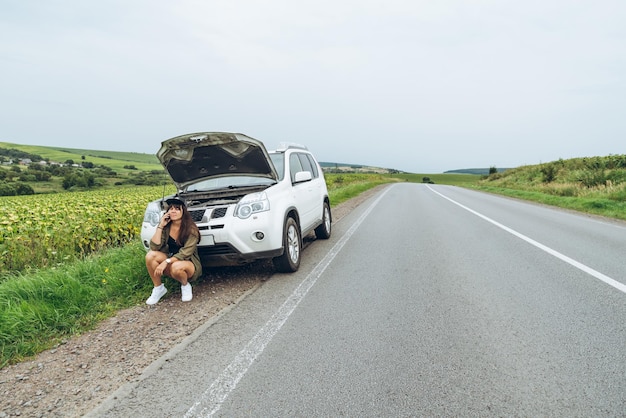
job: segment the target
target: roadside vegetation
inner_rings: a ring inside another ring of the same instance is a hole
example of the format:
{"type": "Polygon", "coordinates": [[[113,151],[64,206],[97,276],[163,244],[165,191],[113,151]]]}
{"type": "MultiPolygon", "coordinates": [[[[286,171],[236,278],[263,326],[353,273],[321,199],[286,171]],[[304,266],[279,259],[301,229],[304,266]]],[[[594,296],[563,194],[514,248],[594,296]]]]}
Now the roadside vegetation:
{"type": "MultiPolygon", "coordinates": [[[[107,182],[102,187],[71,187],[33,195],[0,197],[0,209],[4,215],[0,223],[0,368],[22,360],[60,343],[65,339],[93,328],[98,322],[115,314],[118,310],[142,303],[152,286],[144,267],[144,251],[138,237],[146,203],[174,191],[173,186],[124,185],[107,182]]],[[[333,172],[325,175],[333,207],[371,188],[390,182],[408,182],[445,184],[471,188],[626,220],[626,155],[561,161],[499,172],[495,168],[489,176],[466,174],[365,173],[333,172]]],[[[125,178],[153,178],[154,166],[148,161],[132,161],[138,156],[124,155],[125,160],[116,160],[114,155],[102,155],[93,158],[110,159],[109,165],[137,173],[125,178]],[[146,163],[143,169],[122,168],[146,163]]],[[[78,154],[91,155],[94,151],[78,150],[78,154]]],[[[9,171],[11,167],[1,167],[0,172],[9,171]]],[[[30,151],[41,152],[41,146],[30,151]]],[[[57,151],[66,155],[69,150],[57,151]]]]}
{"type": "Polygon", "coordinates": [[[335,206],[348,200],[353,197],[358,195],[363,192],[382,184],[388,183],[393,180],[390,176],[378,174],[360,174],[344,173],[340,174],[328,173],[325,177],[331,201],[331,206],[335,206]]]}
{"type": "Polygon", "coordinates": [[[65,339],[91,329],[100,321],[115,314],[119,310],[140,303],[153,285],[144,273],[145,268],[143,258],[146,252],[137,240],[122,247],[105,250],[81,260],[70,261],[57,267],[34,270],[24,273],[16,273],[5,277],[0,284],[0,368],[37,354],[60,343],[65,339]]]}
{"type": "Polygon", "coordinates": [[[493,173],[470,187],[476,189],[573,210],[617,219],[626,220],[626,155],[611,155],[606,157],[577,158],[515,168],[501,173],[493,173]]]}

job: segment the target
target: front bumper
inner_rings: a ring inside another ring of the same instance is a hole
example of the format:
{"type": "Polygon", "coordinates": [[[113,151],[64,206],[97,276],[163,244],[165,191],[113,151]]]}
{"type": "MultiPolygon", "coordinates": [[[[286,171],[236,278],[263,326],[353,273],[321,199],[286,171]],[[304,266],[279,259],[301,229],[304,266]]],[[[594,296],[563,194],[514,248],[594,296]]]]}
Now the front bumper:
{"type": "MultiPolygon", "coordinates": [[[[255,260],[271,258],[279,256],[283,253],[282,236],[282,222],[273,221],[270,211],[255,214],[245,220],[233,216],[234,205],[225,208],[220,208],[220,218],[212,217],[219,208],[195,209],[190,209],[202,236],[197,248],[203,264],[210,266],[244,264],[255,260]]],[[[148,222],[142,222],[141,238],[145,249],[149,249],[149,242],[157,228],[148,222]]]]}

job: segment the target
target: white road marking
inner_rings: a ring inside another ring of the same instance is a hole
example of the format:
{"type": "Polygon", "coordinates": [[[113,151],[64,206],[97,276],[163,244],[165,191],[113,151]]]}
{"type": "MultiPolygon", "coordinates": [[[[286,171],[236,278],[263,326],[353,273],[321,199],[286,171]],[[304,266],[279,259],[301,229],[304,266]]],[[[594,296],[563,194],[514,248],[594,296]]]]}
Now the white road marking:
{"type": "Polygon", "coordinates": [[[244,348],[201,396],[199,400],[185,413],[184,418],[199,417],[210,417],[214,415],[235,388],[257,357],[262,353],[273,337],[281,328],[305,296],[369,214],[388,191],[388,188],[374,201],[321,261],[300,284],[272,317],[247,344],[244,348]]]}
{"type": "Polygon", "coordinates": [[[617,289],[626,294],[626,285],[611,278],[563,254],[524,235],[494,220],[471,209],[436,191],[432,187],[427,186],[431,191],[458,206],[483,219],[538,248],[555,257],[567,263],[592,276],[617,289]]]}

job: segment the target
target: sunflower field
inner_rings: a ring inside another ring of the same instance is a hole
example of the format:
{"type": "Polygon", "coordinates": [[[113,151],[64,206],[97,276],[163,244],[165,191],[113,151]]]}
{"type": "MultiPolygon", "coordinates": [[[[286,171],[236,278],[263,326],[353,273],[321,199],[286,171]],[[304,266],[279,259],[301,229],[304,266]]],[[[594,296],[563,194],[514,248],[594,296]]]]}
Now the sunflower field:
{"type": "Polygon", "coordinates": [[[123,245],[138,237],[145,209],[148,202],[162,196],[164,192],[163,187],[150,187],[146,186],[108,190],[40,195],[0,197],[0,272],[22,272],[29,269],[54,267],[69,260],[78,259],[104,248],[123,245]]]}

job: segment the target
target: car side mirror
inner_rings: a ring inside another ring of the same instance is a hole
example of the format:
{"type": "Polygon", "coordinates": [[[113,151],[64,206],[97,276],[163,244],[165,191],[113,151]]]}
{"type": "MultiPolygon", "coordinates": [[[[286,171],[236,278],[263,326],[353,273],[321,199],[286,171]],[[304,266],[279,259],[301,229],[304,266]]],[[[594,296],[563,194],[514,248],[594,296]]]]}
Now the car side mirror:
{"type": "Polygon", "coordinates": [[[310,181],[312,180],[312,176],[311,172],[307,171],[301,171],[296,173],[294,179],[294,183],[299,183],[303,182],[310,181]]]}

